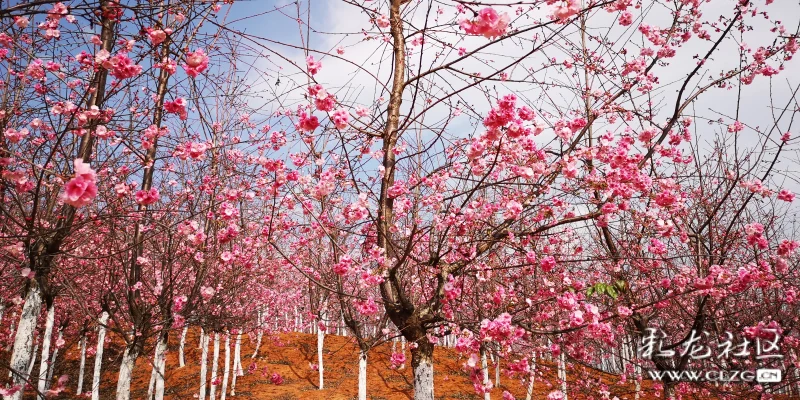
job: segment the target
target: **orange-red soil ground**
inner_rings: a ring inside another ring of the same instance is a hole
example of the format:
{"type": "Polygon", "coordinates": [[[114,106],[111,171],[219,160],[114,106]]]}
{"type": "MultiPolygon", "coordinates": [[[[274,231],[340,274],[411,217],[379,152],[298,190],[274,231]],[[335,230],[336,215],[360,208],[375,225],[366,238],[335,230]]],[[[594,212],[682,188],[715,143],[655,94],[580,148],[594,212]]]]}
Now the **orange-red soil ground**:
{"type": "MultiPolygon", "coordinates": [[[[358,373],[357,348],[348,337],[326,335],[324,352],[325,390],[318,390],[318,373],[310,368],[310,363],[316,363],[316,335],[292,333],[269,337],[265,336],[258,356],[252,360],[254,342],[246,335],[242,335],[242,365],[246,370],[254,361],[259,369],[237,379],[236,396],[227,398],[288,400],[297,399],[322,399],[347,400],[356,398],[358,373]],[[284,383],[276,386],[270,382],[270,376],[275,371],[283,377],[284,383]],[[262,374],[265,367],[269,373],[262,374]]],[[[368,399],[413,399],[410,361],[410,352],[406,351],[408,365],[401,371],[390,369],[391,342],[374,348],[369,354],[368,373],[368,399]]],[[[201,353],[198,348],[199,332],[191,330],[186,343],[186,367],[178,368],[178,337],[171,335],[166,370],[166,399],[195,399],[199,390],[199,376],[201,353]]],[[[437,347],[434,354],[435,394],[437,399],[483,399],[474,390],[467,374],[462,367],[466,360],[452,349],[437,347]]],[[[571,387],[570,399],[602,398],[598,393],[572,394],[572,388],[577,389],[577,382],[583,379],[601,379],[610,386],[611,398],[633,399],[633,384],[614,385],[615,377],[579,366],[570,368],[568,374],[571,387]]],[[[119,345],[106,345],[100,395],[101,400],[114,398],[121,353],[119,345]]],[[[79,351],[73,344],[57,365],[56,375],[70,374],[67,390],[56,398],[73,400],[76,387],[79,351]]],[[[136,365],[130,399],[146,399],[151,372],[151,359],[140,357],[136,365]]],[[[533,399],[544,399],[557,383],[555,370],[546,363],[539,363],[543,376],[537,378],[533,399]]],[[[510,378],[503,373],[500,387],[491,391],[492,399],[500,399],[505,389],[520,399],[525,399],[525,386],[520,380],[510,378]]],[[[94,358],[88,356],[84,390],[90,390],[94,358]]],[[[652,398],[652,390],[640,396],[643,400],[652,398]]],[[[210,368],[213,342],[209,347],[209,378],[210,368]]],[[[220,376],[225,354],[220,352],[220,376]]],[[[231,340],[231,364],[233,357],[233,340],[231,340]]],[[[494,378],[494,370],[490,366],[490,376],[494,378]]],[[[25,397],[34,398],[30,391],[25,397]]]]}

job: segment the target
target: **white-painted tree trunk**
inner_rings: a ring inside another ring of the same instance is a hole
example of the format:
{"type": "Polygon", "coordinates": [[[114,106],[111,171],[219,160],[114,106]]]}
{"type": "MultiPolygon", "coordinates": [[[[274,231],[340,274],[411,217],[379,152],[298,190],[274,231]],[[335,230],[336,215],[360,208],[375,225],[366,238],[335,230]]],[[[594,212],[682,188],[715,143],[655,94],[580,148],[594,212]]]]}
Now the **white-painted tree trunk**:
{"type": "Polygon", "coordinates": [[[501,364],[500,356],[496,353],[494,357],[495,367],[495,387],[499,387],[500,385],[500,362],[501,364]]]}
{"type": "MultiPolygon", "coordinates": [[[[482,383],[486,389],[490,384],[486,351],[483,345],[480,348],[481,367],[483,380],[482,383]]],[[[492,395],[488,392],[484,392],[484,400],[490,400],[492,395]]]]}
{"type": "MultiPolygon", "coordinates": [[[[46,389],[50,389],[54,373],[55,365],[57,357],[59,350],[57,346],[56,346],[52,354],[48,368],[48,371],[46,385],[46,389]]],[[[63,328],[59,328],[56,343],[60,342],[63,338],[63,328]]]]}
{"type": "Polygon", "coordinates": [[[413,368],[414,382],[414,400],[434,400],[434,384],[433,365],[431,360],[426,359],[420,361],[417,366],[413,368]]]}
{"type": "Polygon", "coordinates": [[[42,340],[40,362],[38,380],[37,385],[38,397],[40,400],[44,400],[44,393],[46,389],[49,361],[51,340],[55,317],[55,302],[52,302],[47,309],[47,313],[45,325],[45,331],[42,340]]]}
{"type": "Polygon", "coordinates": [[[526,392],[526,400],[532,400],[533,393],[534,389],[535,379],[536,366],[537,366],[535,354],[532,359],[532,363],[530,373],[528,385],[526,392]]]}
{"type": "Polygon", "coordinates": [[[185,326],[182,331],[182,332],[179,345],[179,367],[181,368],[185,366],[185,359],[184,355],[185,341],[188,329],[188,326],[185,326]]]}
{"type": "Polygon", "coordinates": [[[0,322],[2,322],[4,314],[4,312],[6,308],[4,301],[1,298],[0,300],[0,322]]]}
{"type": "MultiPolygon", "coordinates": [[[[15,336],[10,364],[11,372],[13,375],[12,386],[18,386],[23,387],[27,381],[30,374],[27,367],[34,365],[31,361],[34,357],[35,351],[33,348],[34,337],[38,316],[41,310],[42,299],[40,290],[38,284],[34,281],[32,281],[23,306],[15,336]]],[[[21,400],[23,395],[24,390],[18,390],[16,393],[8,397],[9,400],[21,400]]]]}
{"type": "Polygon", "coordinates": [[[234,368],[236,376],[244,376],[243,367],[241,360],[241,332],[238,332],[236,338],[234,356],[234,368]]]}
{"type": "Polygon", "coordinates": [[[563,399],[568,400],[567,387],[566,362],[565,355],[563,348],[559,354],[558,367],[558,371],[559,377],[561,384],[561,390],[564,395],[563,399]]]}
{"type": "Polygon", "coordinates": [[[148,388],[147,400],[153,400],[158,366],[160,362],[158,358],[158,345],[155,350],[155,354],[154,359],[152,365],[150,378],[148,388]]]}
{"type": "Polygon", "coordinates": [[[231,378],[231,385],[230,396],[233,396],[232,397],[236,395],[235,391],[237,378],[239,376],[238,373],[238,369],[236,366],[236,362],[234,359],[234,365],[233,372],[231,378]]]}
{"type": "MultiPolygon", "coordinates": [[[[795,392],[800,398],[800,371],[796,368],[795,368],[793,373],[795,381],[795,392]]],[[[792,359],[796,359],[796,354],[793,349],[791,352],[792,359]]]]}
{"type": "MultiPolygon", "coordinates": [[[[204,330],[205,329],[201,328],[199,344],[198,345],[198,349],[202,349],[204,345],[204,339],[206,335],[204,330]]],[[[206,345],[207,347],[207,342],[206,345]]]]}
{"type": "Polygon", "coordinates": [[[367,353],[363,350],[361,350],[359,356],[359,364],[358,387],[358,400],[367,400],[367,353]]]}
{"type": "Polygon", "coordinates": [[[228,382],[230,374],[230,333],[228,332],[225,336],[225,349],[224,360],[223,377],[221,389],[221,394],[220,399],[225,400],[226,398],[228,382]]]}
{"type": "Polygon", "coordinates": [[[158,343],[156,343],[155,354],[153,358],[153,367],[150,373],[150,383],[147,388],[147,399],[151,400],[154,398],[160,400],[164,398],[164,367],[167,348],[167,344],[163,334],[158,336],[158,343]]]}
{"type": "Polygon", "coordinates": [[[632,340],[628,347],[629,351],[629,357],[633,366],[634,378],[635,392],[634,396],[634,400],[639,400],[641,392],[641,382],[640,378],[641,372],[641,367],[637,361],[636,356],[635,345],[632,340]]]}
{"type": "Polygon", "coordinates": [[[38,343],[34,345],[32,356],[30,362],[26,368],[25,370],[27,375],[25,376],[32,376],[32,372],[35,364],[36,359],[36,355],[39,348],[39,344],[38,343]]]}
{"type": "Polygon", "coordinates": [[[260,329],[259,328],[257,335],[257,339],[254,352],[251,358],[255,358],[257,355],[261,344],[263,333],[264,332],[260,329]]]}
{"type": "Polygon", "coordinates": [[[214,333],[214,349],[212,361],[211,379],[210,394],[209,398],[212,400],[216,400],[216,386],[215,382],[217,377],[218,364],[219,354],[219,333],[214,333]]]}
{"type": "Polygon", "coordinates": [[[199,400],[205,400],[206,393],[207,371],[208,347],[208,336],[206,335],[201,338],[201,354],[200,377],[200,385],[199,400]]]}
{"type": "Polygon", "coordinates": [[[299,325],[299,329],[302,333],[303,332],[305,331],[303,323],[303,315],[302,311],[298,313],[299,325]]]}
{"type": "Polygon", "coordinates": [[[99,319],[98,333],[98,337],[93,375],[92,391],[91,400],[99,400],[99,390],[101,373],[103,352],[104,350],[104,344],[106,332],[106,325],[108,321],[109,315],[106,311],[103,311],[99,319]]]}
{"type": "MultiPolygon", "coordinates": [[[[15,327],[15,321],[14,323],[13,319],[10,327],[9,332],[16,332],[15,327]]],[[[11,379],[13,376],[13,369],[9,368],[8,378],[11,379]]],[[[16,314],[13,315],[16,316],[16,314]]],[[[36,352],[32,353],[35,354],[35,353],[36,352]]]]}
{"type": "Polygon", "coordinates": [[[167,347],[167,336],[165,334],[160,337],[157,347],[157,355],[155,389],[155,400],[163,400],[165,388],[165,371],[167,347]]]}
{"type": "Polygon", "coordinates": [[[123,354],[117,383],[116,396],[116,400],[130,400],[130,388],[134,367],[135,369],[135,361],[138,355],[135,348],[132,344],[126,346],[123,354]]]}
{"type": "MultiPolygon", "coordinates": [[[[401,351],[404,355],[405,354],[406,346],[405,336],[401,336],[400,340],[401,342],[401,351]]],[[[405,362],[398,367],[399,370],[403,370],[405,367],[405,362]]]]}
{"type": "Polygon", "coordinates": [[[235,397],[235,390],[237,378],[239,376],[243,376],[243,369],[241,363],[241,333],[237,333],[235,341],[233,363],[233,371],[231,379],[231,388],[230,395],[235,397]]]}
{"type": "MultiPolygon", "coordinates": [[[[318,386],[320,390],[324,389],[324,371],[323,356],[324,338],[325,334],[323,329],[318,329],[317,334],[318,367],[319,381],[318,386]]],[[[321,315],[320,320],[321,322],[325,320],[326,314],[323,312],[321,315]]]]}
{"type": "Polygon", "coordinates": [[[87,337],[84,332],[80,340],[80,360],[78,377],[77,386],[77,395],[80,396],[83,391],[83,384],[85,367],[86,355],[86,347],[87,337]]]}

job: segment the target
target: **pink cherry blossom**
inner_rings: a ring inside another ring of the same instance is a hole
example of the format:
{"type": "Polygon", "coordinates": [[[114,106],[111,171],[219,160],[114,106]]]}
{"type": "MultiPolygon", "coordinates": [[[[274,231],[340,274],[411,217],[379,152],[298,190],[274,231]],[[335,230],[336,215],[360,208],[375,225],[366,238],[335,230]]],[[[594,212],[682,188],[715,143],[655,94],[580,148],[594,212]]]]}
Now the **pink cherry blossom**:
{"type": "Polygon", "coordinates": [[[150,205],[156,203],[159,199],[159,193],[157,189],[153,188],[147,190],[140,190],[135,193],[135,199],[138,204],[145,205],[150,205]]]}
{"type": "Polygon", "coordinates": [[[377,26],[383,29],[388,28],[390,25],[390,20],[388,16],[384,14],[383,14],[378,17],[377,17],[375,21],[377,26]]]}
{"type": "Polygon", "coordinates": [[[548,400],[563,400],[565,397],[564,393],[559,390],[554,390],[549,393],[546,398],[548,400]]]}
{"type": "MultiPolygon", "coordinates": [[[[100,54],[102,61],[99,63],[106,69],[110,70],[111,75],[120,80],[132,78],[138,76],[142,71],[142,67],[136,64],[128,57],[127,53],[122,52],[112,57],[107,58],[106,54],[100,54]]],[[[103,53],[105,50],[101,50],[103,53]]]]}
{"type": "Polygon", "coordinates": [[[549,272],[555,267],[556,263],[555,258],[552,256],[547,255],[549,256],[544,257],[540,262],[540,266],[544,272],[549,272]]]}
{"type": "Polygon", "coordinates": [[[302,131],[309,132],[313,131],[320,125],[317,117],[313,115],[309,115],[305,112],[299,112],[298,115],[298,122],[296,125],[297,129],[302,131]]]}
{"type": "Polygon", "coordinates": [[[200,288],[200,293],[204,300],[207,301],[211,299],[215,294],[216,292],[214,288],[212,287],[208,287],[204,286],[200,288]]]}
{"type": "Polygon", "coordinates": [[[339,109],[335,111],[331,114],[331,119],[334,123],[337,129],[344,129],[348,127],[349,113],[346,109],[339,109]]]}
{"type": "Polygon", "coordinates": [[[16,130],[12,128],[7,128],[4,133],[6,139],[11,143],[18,143],[29,135],[29,130],[24,128],[20,129],[21,130],[16,130]]]}
{"type": "Polygon", "coordinates": [[[23,29],[27,28],[29,24],[29,20],[27,17],[23,16],[14,16],[14,23],[18,28],[23,29]]]}
{"type": "Polygon", "coordinates": [[[209,63],[209,59],[202,49],[198,49],[193,52],[187,53],[186,58],[186,62],[182,65],[187,74],[193,78],[197,77],[200,73],[204,72],[207,68],[209,63]]]}
{"type": "Polygon", "coordinates": [[[369,316],[374,315],[378,312],[378,307],[373,298],[369,297],[368,299],[364,301],[358,300],[354,301],[354,304],[359,313],[369,316]]]}
{"type": "Polygon", "coordinates": [[[506,210],[502,218],[509,220],[510,219],[517,219],[521,213],[523,209],[523,205],[515,200],[511,200],[506,203],[506,210]]]}
{"type": "Polygon", "coordinates": [[[390,359],[391,368],[396,369],[405,364],[406,360],[405,354],[396,352],[395,352],[391,354],[390,359]]]}
{"type": "Polygon", "coordinates": [[[96,175],[89,164],[80,159],[74,159],[74,167],[75,175],[65,186],[65,192],[62,198],[65,203],[78,208],[88,205],[97,196],[96,175]]]}
{"type": "Polygon", "coordinates": [[[633,22],[633,16],[629,11],[625,11],[620,14],[618,21],[622,26],[628,26],[632,24],[633,22]]]}
{"type": "Polygon", "coordinates": [[[492,7],[486,7],[479,11],[478,16],[472,20],[465,19],[460,22],[460,26],[467,34],[476,35],[481,35],[490,39],[502,36],[507,30],[510,19],[507,13],[498,14],[492,7]]]}
{"type": "Polygon", "coordinates": [[[315,60],[313,56],[309,55],[306,60],[308,71],[311,75],[313,75],[317,74],[322,67],[322,63],[315,60]]]}
{"type": "Polygon", "coordinates": [[[172,29],[166,28],[168,29],[148,29],[147,35],[153,46],[156,46],[162,43],[166,40],[168,34],[172,33],[172,29]]]}
{"type": "Polygon", "coordinates": [[[795,199],[795,194],[785,189],[780,191],[777,197],[780,200],[787,202],[791,202],[795,199]]]}
{"type": "Polygon", "coordinates": [[[184,98],[180,97],[173,101],[166,101],[164,104],[164,108],[167,113],[171,113],[178,114],[181,120],[185,120],[189,117],[186,108],[186,102],[184,98]]]}

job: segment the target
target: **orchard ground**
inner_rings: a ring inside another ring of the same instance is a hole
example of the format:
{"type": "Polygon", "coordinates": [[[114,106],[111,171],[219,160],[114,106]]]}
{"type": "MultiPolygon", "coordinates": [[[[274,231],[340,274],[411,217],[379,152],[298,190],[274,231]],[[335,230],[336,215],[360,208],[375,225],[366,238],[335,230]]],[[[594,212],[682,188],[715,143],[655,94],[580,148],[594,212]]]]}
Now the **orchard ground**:
{"type": "MultiPolygon", "coordinates": [[[[228,398],[289,400],[296,399],[316,399],[349,400],[357,397],[358,351],[350,337],[326,335],[324,354],[325,390],[318,390],[318,372],[310,367],[316,361],[316,335],[301,333],[282,333],[264,338],[258,356],[252,360],[255,340],[244,334],[242,338],[242,364],[245,374],[237,379],[235,396],[228,398]],[[269,379],[275,371],[281,375],[283,383],[275,386],[269,379]],[[253,371],[247,371],[254,361],[257,368],[253,371]]],[[[167,358],[165,399],[197,399],[201,352],[199,348],[199,330],[192,329],[187,336],[185,351],[186,367],[178,368],[178,347],[179,331],[172,334],[167,358]]],[[[369,353],[368,376],[368,399],[413,399],[413,390],[410,364],[400,370],[392,369],[389,360],[392,350],[392,342],[377,346],[369,353]]],[[[435,352],[435,387],[437,399],[483,399],[475,391],[463,365],[467,360],[452,348],[438,347],[435,352]]],[[[597,393],[582,394],[574,384],[583,379],[600,379],[609,386],[610,398],[634,399],[635,390],[632,382],[620,383],[619,377],[572,363],[568,368],[568,382],[571,399],[585,399],[600,398],[597,393]]],[[[88,357],[83,396],[74,396],[78,369],[79,347],[71,343],[66,350],[66,357],[56,365],[56,376],[66,374],[70,376],[69,388],[55,399],[71,399],[90,398],[93,357],[88,357]]],[[[106,345],[100,399],[114,399],[118,371],[123,348],[118,342],[106,345]]],[[[558,386],[555,363],[540,360],[533,399],[543,399],[558,386]]],[[[141,357],[137,360],[131,391],[131,399],[146,398],[152,367],[152,359],[141,357]]],[[[501,400],[503,391],[509,391],[518,399],[524,399],[526,388],[524,383],[503,373],[500,378],[501,387],[495,387],[491,393],[492,398],[501,400]]],[[[655,399],[651,382],[644,381],[640,399],[655,399]]],[[[224,358],[221,354],[219,371],[221,377],[224,358]]],[[[494,379],[494,367],[490,362],[490,376],[494,379]]],[[[25,397],[33,398],[33,393],[29,390],[25,397]]],[[[718,398],[710,397],[690,396],[684,398],[718,398]]],[[[406,348],[406,358],[410,361],[410,352],[406,348]]],[[[209,359],[209,378],[211,367],[209,359]]]]}

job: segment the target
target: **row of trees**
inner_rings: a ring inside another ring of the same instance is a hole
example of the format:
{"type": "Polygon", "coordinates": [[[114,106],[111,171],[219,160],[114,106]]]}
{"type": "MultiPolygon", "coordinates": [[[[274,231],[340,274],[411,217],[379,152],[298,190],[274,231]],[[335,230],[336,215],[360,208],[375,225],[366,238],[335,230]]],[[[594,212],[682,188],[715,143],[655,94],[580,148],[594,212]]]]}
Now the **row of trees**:
{"type": "MultiPolygon", "coordinates": [[[[347,1],[319,6],[305,1],[282,6],[171,0],[149,1],[3,2],[0,39],[0,140],[2,341],[8,348],[6,398],[21,399],[26,383],[42,396],[64,389],[64,380],[52,386],[56,352],[67,343],[86,343],[98,329],[93,397],[97,396],[105,335],[125,344],[116,389],[117,399],[128,399],[136,359],[154,354],[154,396],[164,398],[163,350],[190,326],[203,328],[203,354],[227,332],[260,333],[340,320],[360,348],[359,398],[366,398],[366,364],[371,347],[398,336],[410,345],[415,399],[433,400],[434,347],[449,342],[465,355],[477,392],[490,391],[486,355],[505,360],[507,372],[532,384],[537,359],[545,354],[557,361],[563,381],[567,364],[595,366],[635,378],[638,396],[643,370],[782,368],[787,378],[773,386],[682,384],[667,379],[655,389],[667,398],[696,390],[747,396],[795,389],[798,276],[793,206],[798,139],[791,133],[798,106],[796,77],[781,78],[798,49],[795,6],[750,2],[532,1],[505,5],[470,2],[347,1]],[[779,339],[780,359],[759,356],[693,358],[694,331],[712,338],[779,339]],[[661,348],[677,352],[668,359],[635,352],[652,327],[666,334],[661,348]],[[248,24],[264,18],[277,30],[264,32],[248,24]]],[[[550,393],[554,399],[569,392],[607,393],[601,383],[588,380],[550,393]]],[[[317,329],[321,353],[325,329],[317,329]]],[[[319,357],[320,389],[325,367],[319,357]]],[[[398,351],[392,363],[406,363],[398,351]]]]}

